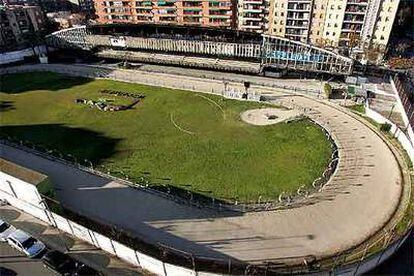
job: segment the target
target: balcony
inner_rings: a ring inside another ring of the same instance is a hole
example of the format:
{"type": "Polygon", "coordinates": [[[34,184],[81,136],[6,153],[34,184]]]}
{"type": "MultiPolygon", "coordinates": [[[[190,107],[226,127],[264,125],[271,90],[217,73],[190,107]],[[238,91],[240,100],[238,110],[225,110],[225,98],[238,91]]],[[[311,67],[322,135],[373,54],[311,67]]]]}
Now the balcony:
{"type": "Polygon", "coordinates": [[[348,0],[348,4],[359,5],[363,6],[367,6],[368,4],[368,0],[348,0]]]}

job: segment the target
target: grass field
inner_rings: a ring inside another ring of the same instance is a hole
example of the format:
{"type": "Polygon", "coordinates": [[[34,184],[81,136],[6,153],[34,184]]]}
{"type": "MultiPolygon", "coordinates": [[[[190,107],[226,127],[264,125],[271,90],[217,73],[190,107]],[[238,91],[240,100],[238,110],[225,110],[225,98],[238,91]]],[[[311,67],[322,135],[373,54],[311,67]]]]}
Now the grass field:
{"type": "Polygon", "coordinates": [[[69,77],[52,73],[27,73],[1,76],[0,92],[1,122],[0,133],[31,142],[75,156],[80,160],[88,159],[101,167],[113,171],[122,171],[133,179],[139,178],[143,172],[149,172],[153,181],[162,181],[158,178],[170,178],[173,185],[179,186],[223,199],[237,199],[241,201],[255,201],[260,196],[264,199],[276,199],[281,192],[294,192],[300,185],[308,185],[321,174],[327,165],[331,152],[330,144],[325,137],[323,131],[307,120],[268,126],[252,126],[241,121],[239,116],[241,111],[262,107],[259,103],[245,102],[223,99],[218,96],[105,80],[93,80],[69,77]],[[95,99],[108,97],[98,93],[102,89],[113,89],[145,95],[145,99],[130,110],[117,112],[104,112],[74,102],[75,98],[95,99]]]}

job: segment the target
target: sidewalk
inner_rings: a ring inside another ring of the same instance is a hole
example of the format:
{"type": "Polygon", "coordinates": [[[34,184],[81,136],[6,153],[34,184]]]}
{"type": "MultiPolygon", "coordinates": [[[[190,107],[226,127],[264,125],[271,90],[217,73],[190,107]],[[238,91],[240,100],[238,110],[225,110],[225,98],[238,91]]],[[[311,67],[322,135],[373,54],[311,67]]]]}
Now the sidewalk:
{"type": "Polygon", "coordinates": [[[17,228],[29,233],[43,242],[51,249],[57,250],[66,253],[76,259],[103,273],[105,275],[124,275],[128,276],[139,275],[149,275],[151,274],[138,268],[130,265],[107,253],[85,242],[63,232],[28,214],[24,213],[17,209],[9,205],[0,206],[0,218],[4,219],[17,228]]]}

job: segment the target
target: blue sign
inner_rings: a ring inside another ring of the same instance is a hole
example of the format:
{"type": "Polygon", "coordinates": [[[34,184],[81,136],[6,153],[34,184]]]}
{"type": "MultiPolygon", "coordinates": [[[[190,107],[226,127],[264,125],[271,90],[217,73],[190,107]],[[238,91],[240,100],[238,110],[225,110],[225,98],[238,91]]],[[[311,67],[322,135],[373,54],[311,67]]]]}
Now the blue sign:
{"type": "Polygon", "coordinates": [[[283,60],[301,61],[310,62],[320,62],[324,59],[322,54],[313,54],[295,53],[282,51],[278,50],[279,51],[274,51],[266,54],[267,59],[268,58],[273,58],[283,60]]]}

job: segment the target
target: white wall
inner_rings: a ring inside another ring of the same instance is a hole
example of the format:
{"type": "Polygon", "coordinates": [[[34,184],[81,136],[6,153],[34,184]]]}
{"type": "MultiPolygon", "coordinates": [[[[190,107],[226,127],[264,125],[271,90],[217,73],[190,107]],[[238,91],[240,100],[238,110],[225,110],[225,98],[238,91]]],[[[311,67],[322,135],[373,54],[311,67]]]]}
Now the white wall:
{"type": "Polygon", "coordinates": [[[24,201],[29,202],[39,207],[39,205],[42,199],[39,194],[35,185],[30,184],[12,176],[0,171],[0,189],[24,201]]]}
{"type": "Polygon", "coordinates": [[[401,114],[401,116],[405,125],[407,129],[406,131],[407,133],[408,138],[410,138],[410,142],[413,146],[414,142],[414,133],[411,125],[410,124],[409,119],[407,115],[403,105],[397,89],[395,85],[394,81],[392,77],[390,77],[390,80],[391,86],[396,97],[395,97],[397,101],[397,106],[401,114]]]}
{"type": "MultiPolygon", "coordinates": [[[[29,57],[34,56],[33,50],[30,48],[29,48],[21,50],[3,53],[0,54],[0,64],[6,64],[21,61],[23,61],[25,57],[29,57]]],[[[36,55],[37,54],[42,53],[46,53],[46,49],[45,46],[39,46],[35,48],[36,55]]]]}
{"type": "Polygon", "coordinates": [[[391,129],[390,131],[395,138],[399,141],[404,149],[407,153],[412,163],[414,164],[414,148],[408,136],[399,128],[392,122],[377,112],[372,109],[370,109],[368,104],[367,103],[365,107],[366,111],[366,115],[378,123],[383,124],[383,123],[387,123],[391,125],[391,129]]]}

